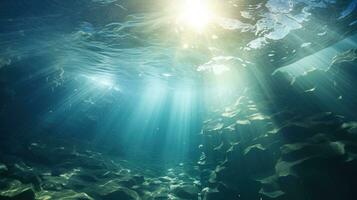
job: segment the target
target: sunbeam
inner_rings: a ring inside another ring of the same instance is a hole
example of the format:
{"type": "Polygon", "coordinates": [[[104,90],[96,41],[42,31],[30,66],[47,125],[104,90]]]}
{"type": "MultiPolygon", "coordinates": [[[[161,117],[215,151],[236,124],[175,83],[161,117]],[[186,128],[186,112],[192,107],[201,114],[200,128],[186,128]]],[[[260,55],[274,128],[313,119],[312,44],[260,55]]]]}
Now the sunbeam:
{"type": "Polygon", "coordinates": [[[207,0],[185,0],[179,2],[179,6],[177,19],[177,24],[187,26],[195,31],[199,32],[203,32],[207,25],[208,25],[212,22],[214,18],[214,14],[211,6],[207,0]]]}
{"type": "Polygon", "coordinates": [[[52,200],[61,199],[114,200],[276,200],[355,200],[357,196],[357,116],[357,0],[109,0],[74,0],[70,1],[50,0],[2,0],[0,9],[0,199],[52,200]]]}

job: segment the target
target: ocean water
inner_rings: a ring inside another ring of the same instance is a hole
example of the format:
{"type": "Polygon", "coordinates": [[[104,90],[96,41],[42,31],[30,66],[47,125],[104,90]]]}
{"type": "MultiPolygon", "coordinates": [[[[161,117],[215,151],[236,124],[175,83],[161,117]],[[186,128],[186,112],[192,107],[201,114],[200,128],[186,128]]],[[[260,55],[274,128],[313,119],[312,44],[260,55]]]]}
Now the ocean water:
{"type": "Polygon", "coordinates": [[[1,0],[0,5],[0,200],[64,199],[135,200],[312,200],[356,200],[357,167],[357,0],[100,0],[1,0]]]}

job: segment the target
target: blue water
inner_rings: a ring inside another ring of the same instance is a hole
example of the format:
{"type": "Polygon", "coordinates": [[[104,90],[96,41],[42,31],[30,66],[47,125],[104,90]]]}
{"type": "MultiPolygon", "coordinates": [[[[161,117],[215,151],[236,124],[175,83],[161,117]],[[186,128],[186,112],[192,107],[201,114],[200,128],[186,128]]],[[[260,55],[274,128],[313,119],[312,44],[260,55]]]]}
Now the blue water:
{"type": "MultiPolygon", "coordinates": [[[[274,71],[284,71],[296,78],[313,69],[328,70],[335,56],[350,49],[356,48],[357,13],[355,0],[288,0],[236,1],[202,1],[187,21],[186,16],[180,18],[180,9],[184,1],[104,0],[74,0],[70,1],[50,0],[3,0],[0,4],[0,127],[1,138],[13,137],[18,139],[31,138],[35,141],[60,139],[69,143],[83,142],[115,158],[128,160],[134,163],[147,163],[169,167],[189,163],[196,163],[202,155],[202,147],[211,142],[201,137],[206,130],[219,132],[218,139],[233,127],[228,123],[251,123],[239,118],[253,111],[258,113],[250,115],[250,120],[265,120],[264,114],[258,112],[261,106],[255,98],[257,94],[270,98],[275,87],[265,84],[274,71]],[[248,95],[246,107],[235,110],[234,106],[240,105],[241,95],[248,95]],[[251,86],[255,88],[253,93],[246,93],[251,86]],[[207,4],[210,10],[200,10],[207,4]]],[[[335,101],[328,102],[332,95],[328,94],[315,104],[334,109],[335,101]]],[[[279,105],[262,104],[265,110],[274,110],[279,105]]],[[[342,114],[352,117],[347,102],[342,114]]],[[[182,16],[187,12],[196,4],[190,4],[191,8],[185,7],[182,16]]],[[[271,120],[266,127],[279,122],[271,120]]],[[[234,146],[234,140],[226,142],[234,146]]],[[[352,98],[351,105],[356,102],[352,98]]]]}
{"type": "MultiPolygon", "coordinates": [[[[1,7],[0,61],[2,80],[6,81],[5,92],[12,100],[6,103],[7,114],[2,117],[6,124],[12,123],[19,128],[24,124],[32,128],[49,129],[53,132],[98,140],[119,141],[130,154],[142,150],[143,144],[147,148],[145,152],[149,155],[155,150],[165,158],[192,155],[198,143],[197,136],[201,129],[205,111],[213,106],[223,106],[233,100],[246,87],[244,77],[239,76],[239,67],[256,68],[271,72],[290,63],[347,37],[357,28],[353,23],[355,16],[355,1],[339,3],[332,1],[287,1],[269,0],[264,7],[262,3],[253,4],[245,3],[222,6],[216,21],[212,22],[210,29],[202,33],[197,33],[191,30],[179,30],[170,11],[170,3],[164,2],[150,5],[142,2],[108,1],[5,1],[1,7]],[[320,22],[319,18],[326,16],[327,9],[337,9],[336,23],[321,24],[315,29],[309,28],[320,22]],[[235,17],[235,7],[240,11],[241,17],[235,17]],[[287,41],[279,46],[280,41],[287,41]]],[[[9,125],[1,127],[14,129],[9,125]]],[[[353,36],[351,45],[355,46],[353,36]]]]}

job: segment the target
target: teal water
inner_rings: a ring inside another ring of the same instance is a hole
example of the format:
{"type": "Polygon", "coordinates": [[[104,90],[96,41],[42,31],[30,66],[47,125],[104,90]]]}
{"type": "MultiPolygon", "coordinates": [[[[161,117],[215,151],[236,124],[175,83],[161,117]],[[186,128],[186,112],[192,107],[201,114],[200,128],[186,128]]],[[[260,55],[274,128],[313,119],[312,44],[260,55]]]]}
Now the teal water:
{"type": "Polygon", "coordinates": [[[0,5],[0,199],[163,199],[246,200],[277,199],[296,200],[329,199],[355,199],[356,155],[356,58],[357,2],[353,0],[222,0],[152,0],[76,0],[70,1],[48,0],[4,0],[0,5]]]}

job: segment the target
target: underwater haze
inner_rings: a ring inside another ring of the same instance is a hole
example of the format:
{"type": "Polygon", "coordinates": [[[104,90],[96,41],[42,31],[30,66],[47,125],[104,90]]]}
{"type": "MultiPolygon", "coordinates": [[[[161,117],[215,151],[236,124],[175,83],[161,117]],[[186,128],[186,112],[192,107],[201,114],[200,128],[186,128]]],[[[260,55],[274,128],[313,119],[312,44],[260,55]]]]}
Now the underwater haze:
{"type": "Polygon", "coordinates": [[[357,0],[1,0],[0,5],[0,200],[214,200],[357,200],[357,46],[357,0]]]}

